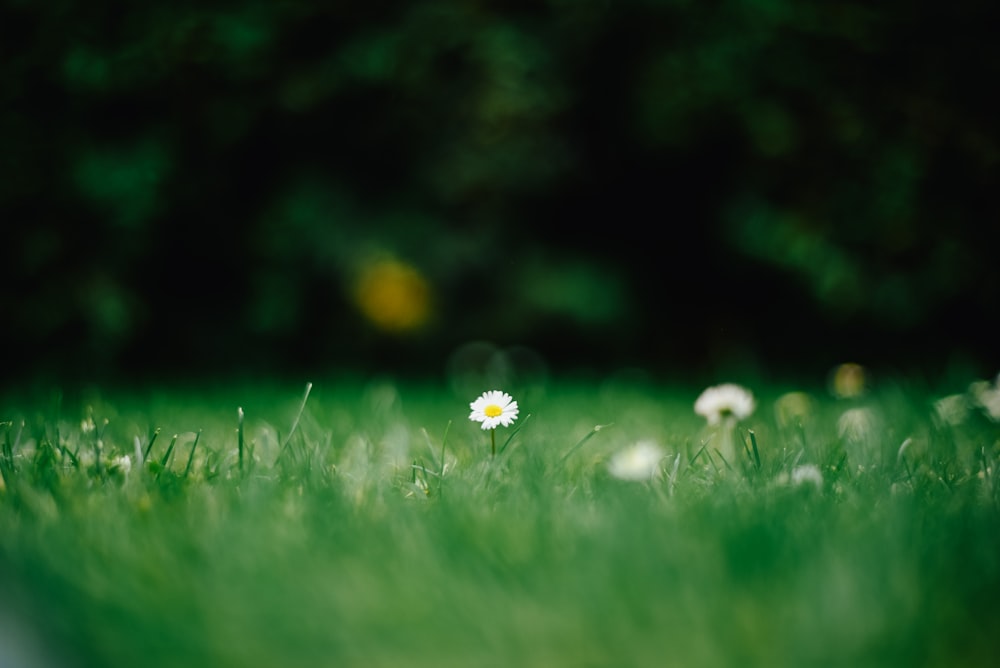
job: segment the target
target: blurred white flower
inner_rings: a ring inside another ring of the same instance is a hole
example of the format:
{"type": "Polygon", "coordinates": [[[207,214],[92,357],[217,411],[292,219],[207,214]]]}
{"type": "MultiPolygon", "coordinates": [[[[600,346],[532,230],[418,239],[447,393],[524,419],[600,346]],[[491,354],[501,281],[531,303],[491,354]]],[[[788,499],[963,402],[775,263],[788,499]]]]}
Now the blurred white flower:
{"type": "Polygon", "coordinates": [[[963,423],[967,419],[969,410],[969,404],[965,395],[959,394],[953,394],[941,398],[934,402],[934,408],[935,414],[941,423],[952,426],[957,426],[963,423]]]}
{"type": "Polygon", "coordinates": [[[704,390],[695,402],[694,409],[696,413],[705,417],[709,425],[714,425],[722,423],[733,423],[749,417],[755,409],[755,403],[752,393],[739,385],[729,383],[710,387],[704,390]]]}
{"type": "Polygon", "coordinates": [[[486,392],[469,405],[471,410],[469,420],[481,422],[483,430],[494,429],[500,425],[507,427],[516,420],[519,412],[518,405],[509,394],[496,390],[486,392]]]}
{"type": "Polygon", "coordinates": [[[128,474],[131,469],[131,459],[126,455],[122,455],[112,459],[109,467],[110,469],[119,471],[124,474],[128,474]]]}
{"type": "Polygon", "coordinates": [[[819,468],[813,464],[805,464],[796,467],[791,471],[790,478],[792,485],[797,487],[806,484],[813,484],[817,489],[821,489],[823,485],[823,477],[819,468]]]}
{"type": "Polygon", "coordinates": [[[607,469],[611,475],[622,480],[637,481],[649,480],[659,473],[659,464],[665,454],[660,447],[651,441],[640,441],[629,447],[614,454],[608,463],[607,469]]]}
{"type": "Polygon", "coordinates": [[[864,408],[853,408],[844,412],[838,420],[837,424],[838,434],[840,438],[852,441],[860,441],[865,439],[875,428],[875,417],[871,410],[864,408]]]}
{"type": "Polygon", "coordinates": [[[89,449],[81,451],[78,455],[78,462],[82,467],[86,467],[88,468],[92,466],[96,463],[96,455],[94,451],[89,449]]]}
{"type": "Polygon", "coordinates": [[[972,383],[969,388],[969,392],[976,404],[980,406],[984,412],[991,420],[1000,422],[1000,374],[992,385],[986,381],[980,381],[972,383]]]}

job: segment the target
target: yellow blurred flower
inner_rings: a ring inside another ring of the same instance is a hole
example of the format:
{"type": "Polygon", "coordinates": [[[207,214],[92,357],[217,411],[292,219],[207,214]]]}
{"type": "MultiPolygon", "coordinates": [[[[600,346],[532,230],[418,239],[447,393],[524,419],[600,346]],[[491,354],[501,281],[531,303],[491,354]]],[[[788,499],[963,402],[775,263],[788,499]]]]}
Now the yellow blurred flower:
{"type": "Polygon", "coordinates": [[[394,259],[382,259],[369,263],[363,267],[356,281],[353,295],[357,305],[366,318],[379,328],[387,331],[399,333],[415,330],[427,322],[431,308],[431,289],[429,283],[419,271],[410,265],[394,259]]]}
{"type": "Polygon", "coordinates": [[[808,394],[798,391],[782,394],[774,403],[774,409],[777,422],[783,428],[803,424],[810,418],[814,411],[814,402],[808,394]]]}
{"type": "Polygon", "coordinates": [[[844,363],[836,367],[832,372],[830,378],[830,388],[833,395],[839,398],[854,398],[863,394],[867,385],[867,374],[865,369],[862,365],[855,363],[844,363]]]}

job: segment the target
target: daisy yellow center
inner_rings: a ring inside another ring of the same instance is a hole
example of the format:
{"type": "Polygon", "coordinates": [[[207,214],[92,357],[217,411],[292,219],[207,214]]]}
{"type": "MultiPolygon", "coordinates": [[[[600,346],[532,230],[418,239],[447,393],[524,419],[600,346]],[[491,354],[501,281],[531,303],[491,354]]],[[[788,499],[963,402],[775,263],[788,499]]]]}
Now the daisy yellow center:
{"type": "Polygon", "coordinates": [[[497,405],[493,404],[485,407],[483,412],[486,416],[491,418],[500,416],[502,413],[502,408],[497,405]]]}

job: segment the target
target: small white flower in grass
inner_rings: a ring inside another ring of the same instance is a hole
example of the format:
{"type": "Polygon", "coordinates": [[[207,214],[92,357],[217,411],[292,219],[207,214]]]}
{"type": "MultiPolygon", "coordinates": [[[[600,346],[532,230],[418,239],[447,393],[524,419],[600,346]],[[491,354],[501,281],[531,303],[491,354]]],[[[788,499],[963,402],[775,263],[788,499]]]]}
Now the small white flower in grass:
{"type": "Polygon", "coordinates": [[[122,455],[112,459],[109,468],[127,475],[131,469],[131,459],[126,455],[122,455]]]}
{"type": "Polygon", "coordinates": [[[81,467],[85,468],[89,468],[95,465],[97,460],[96,456],[93,450],[88,449],[80,452],[78,456],[78,462],[81,467]]]}
{"type": "Polygon", "coordinates": [[[664,455],[663,450],[652,441],[641,441],[613,455],[608,464],[608,470],[611,475],[622,480],[637,481],[649,480],[659,473],[659,465],[664,455]]]}
{"type": "Polygon", "coordinates": [[[845,411],[839,418],[837,422],[837,433],[843,444],[848,461],[859,466],[871,466],[876,460],[880,451],[880,441],[879,436],[882,432],[882,422],[880,416],[872,409],[865,407],[857,407],[845,411]]]}
{"type": "Polygon", "coordinates": [[[819,468],[813,464],[806,464],[795,467],[791,472],[790,478],[792,484],[797,487],[806,484],[810,484],[814,485],[816,489],[821,489],[823,485],[823,477],[819,468]]]}
{"type": "Polygon", "coordinates": [[[802,487],[806,485],[812,485],[817,491],[822,490],[824,481],[822,473],[816,465],[812,464],[803,464],[793,468],[790,473],[786,471],[779,474],[774,481],[775,485],[783,487],[802,487]]]}
{"type": "Polygon", "coordinates": [[[850,441],[859,441],[863,440],[871,434],[876,428],[876,419],[874,413],[869,409],[862,407],[846,410],[838,419],[837,425],[838,435],[843,439],[850,441]]]}
{"type": "Polygon", "coordinates": [[[968,417],[970,407],[966,396],[961,394],[953,394],[940,398],[934,402],[934,414],[941,424],[954,427],[962,424],[968,417]]]}
{"type": "Polygon", "coordinates": [[[750,416],[754,412],[755,402],[752,393],[748,390],[736,384],[728,383],[706,388],[695,402],[694,409],[696,413],[705,417],[709,425],[728,424],[742,420],[750,416]]]}
{"type": "Polygon", "coordinates": [[[986,381],[978,381],[971,384],[969,388],[969,393],[973,400],[983,411],[986,416],[992,420],[1000,422],[1000,374],[992,385],[986,381]]]}
{"type": "Polygon", "coordinates": [[[510,395],[502,391],[495,390],[486,392],[469,405],[471,410],[469,420],[480,422],[482,430],[494,429],[498,426],[510,426],[517,418],[519,411],[517,401],[514,401],[510,395]]]}

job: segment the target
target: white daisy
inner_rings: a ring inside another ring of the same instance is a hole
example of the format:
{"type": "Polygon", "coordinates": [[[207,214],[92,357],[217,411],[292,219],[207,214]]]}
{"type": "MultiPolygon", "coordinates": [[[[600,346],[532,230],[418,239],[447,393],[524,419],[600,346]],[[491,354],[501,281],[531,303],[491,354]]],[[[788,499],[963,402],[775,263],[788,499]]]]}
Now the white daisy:
{"type": "Polygon", "coordinates": [[[659,472],[659,464],[665,454],[661,448],[651,441],[641,441],[617,453],[609,460],[607,468],[611,475],[622,480],[637,481],[649,480],[659,472]]]}
{"type": "Polygon", "coordinates": [[[518,405],[509,394],[496,390],[486,392],[469,405],[471,410],[469,420],[481,422],[483,430],[494,429],[500,425],[507,427],[511,425],[517,418],[519,410],[518,405]]]}
{"type": "Polygon", "coordinates": [[[706,388],[695,402],[694,409],[696,413],[705,417],[709,425],[714,425],[722,423],[730,423],[742,420],[750,416],[755,408],[755,403],[752,393],[739,385],[729,383],[706,388]]]}

